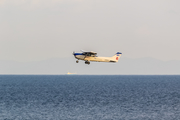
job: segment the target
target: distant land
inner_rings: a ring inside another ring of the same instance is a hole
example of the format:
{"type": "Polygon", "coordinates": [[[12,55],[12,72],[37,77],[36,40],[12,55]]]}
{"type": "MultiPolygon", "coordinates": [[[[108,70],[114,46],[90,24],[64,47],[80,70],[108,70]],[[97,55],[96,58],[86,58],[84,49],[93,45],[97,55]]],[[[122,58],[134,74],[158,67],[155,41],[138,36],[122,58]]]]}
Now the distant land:
{"type": "Polygon", "coordinates": [[[67,74],[67,72],[77,73],[77,75],[80,74],[91,74],[95,75],[100,74],[115,75],[113,74],[124,75],[180,75],[180,61],[175,60],[169,61],[163,61],[151,58],[140,58],[136,59],[124,58],[120,58],[119,62],[117,63],[107,63],[91,62],[91,64],[90,65],[84,64],[84,61],[79,61],[79,63],[76,63],[76,60],[72,57],[68,57],[70,58],[57,58],[34,62],[26,62],[6,61],[0,60],[0,74],[52,74],[58,74],[56,75],[63,74],[67,74]]]}

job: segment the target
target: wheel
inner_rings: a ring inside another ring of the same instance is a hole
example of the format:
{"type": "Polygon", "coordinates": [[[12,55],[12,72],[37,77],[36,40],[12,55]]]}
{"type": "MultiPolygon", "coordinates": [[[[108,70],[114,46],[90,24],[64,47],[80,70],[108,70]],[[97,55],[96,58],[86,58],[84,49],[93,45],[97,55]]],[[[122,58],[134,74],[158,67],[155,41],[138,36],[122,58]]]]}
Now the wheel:
{"type": "Polygon", "coordinates": [[[80,62],[78,61],[77,59],[76,63],[80,62]]]}
{"type": "Polygon", "coordinates": [[[84,61],[86,62],[84,63],[89,65],[91,63],[88,61],[84,61]]]}

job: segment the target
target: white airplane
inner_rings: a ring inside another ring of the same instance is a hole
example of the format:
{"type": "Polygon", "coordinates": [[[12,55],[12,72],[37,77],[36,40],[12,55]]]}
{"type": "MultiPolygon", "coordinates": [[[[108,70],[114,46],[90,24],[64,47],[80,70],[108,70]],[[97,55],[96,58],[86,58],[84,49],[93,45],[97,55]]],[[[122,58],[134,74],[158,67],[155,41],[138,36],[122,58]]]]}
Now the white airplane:
{"type": "Polygon", "coordinates": [[[86,65],[87,63],[89,66],[90,62],[90,61],[103,62],[115,62],[113,63],[118,62],[119,59],[122,53],[118,52],[113,56],[111,57],[98,57],[96,52],[90,51],[92,52],[86,52],[82,51],[82,53],[77,53],[73,52],[74,57],[77,59],[79,59],[75,62],[78,63],[79,61],[78,60],[84,60],[86,65]]]}

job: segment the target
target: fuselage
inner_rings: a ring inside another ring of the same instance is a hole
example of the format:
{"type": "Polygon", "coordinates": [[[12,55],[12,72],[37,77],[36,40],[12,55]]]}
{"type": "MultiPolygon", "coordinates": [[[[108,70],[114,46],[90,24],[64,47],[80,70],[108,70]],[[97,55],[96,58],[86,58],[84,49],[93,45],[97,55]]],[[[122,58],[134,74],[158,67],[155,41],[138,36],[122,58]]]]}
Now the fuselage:
{"type": "Polygon", "coordinates": [[[112,57],[103,57],[91,56],[87,56],[78,54],[76,55],[77,54],[74,55],[76,59],[80,60],[89,61],[103,62],[117,62],[113,60],[112,57]]]}

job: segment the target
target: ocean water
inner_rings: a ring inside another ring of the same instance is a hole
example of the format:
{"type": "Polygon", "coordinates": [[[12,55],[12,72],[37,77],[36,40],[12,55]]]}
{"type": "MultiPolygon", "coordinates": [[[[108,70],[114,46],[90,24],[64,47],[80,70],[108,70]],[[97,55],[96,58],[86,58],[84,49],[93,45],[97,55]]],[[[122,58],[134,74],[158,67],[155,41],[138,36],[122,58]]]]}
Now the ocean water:
{"type": "Polygon", "coordinates": [[[180,76],[139,76],[101,75],[97,76],[83,75],[51,75],[7,75],[0,75],[0,120],[180,120],[180,76]]]}

